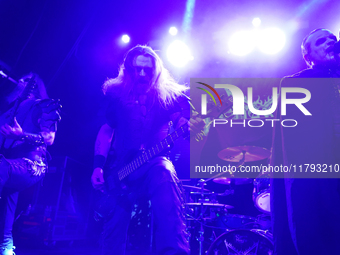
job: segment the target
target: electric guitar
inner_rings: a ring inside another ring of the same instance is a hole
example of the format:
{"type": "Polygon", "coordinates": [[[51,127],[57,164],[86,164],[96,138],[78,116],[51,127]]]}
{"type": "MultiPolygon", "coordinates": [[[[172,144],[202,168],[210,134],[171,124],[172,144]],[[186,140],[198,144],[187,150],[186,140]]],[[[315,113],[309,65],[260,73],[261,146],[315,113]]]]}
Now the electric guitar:
{"type": "MultiPolygon", "coordinates": [[[[188,123],[186,123],[167,136],[162,140],[150,148],[146,150],[144,150],[137,156],[127,164],[115,171],[114,169],[109,169],[110,173],[108,177],[105,180],[106,187],[104,192],[100,192],[100,198],[97,200],[95,212],[95,219],[99,220],[106,217],[110,215],[110,214],[114,208],[113,204],[115,200],[119,199],[113,191],[118,189],[128,191],[128,186],[125,180],[152,159],[171,147],[179,138],[187,134],[189,126],[188,123]]],[[[217,117],[229,110],[232,106],[232,96],[225,99],[222,96],[224,104],[223,106],[218,107],[213,104],[207,112],[207,115],[202,117],[217,117]]]]}

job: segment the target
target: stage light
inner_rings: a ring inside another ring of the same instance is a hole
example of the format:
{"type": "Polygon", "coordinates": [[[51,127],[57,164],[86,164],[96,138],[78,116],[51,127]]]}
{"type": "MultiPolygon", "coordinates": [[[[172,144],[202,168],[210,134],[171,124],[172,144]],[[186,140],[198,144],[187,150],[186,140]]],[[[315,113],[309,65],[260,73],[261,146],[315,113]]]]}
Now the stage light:
{"type": "Polygon", "coordinates": [[[128,35],[124,34],[121,39],[123,39],[121,40],[125,43],[129,43],[130,41],[130,37],[128,35]]]}
{"type": "Polygon", "coordinates": [[[177,35],[178,31],[176,27],[170,27],[169,32],[170,34],[174,36],[177,35]]]}
{"type": "Polygon", "coordinates": [[[286,41],[286,39],[285,35],[283,31],[277,28],[270,28],[263,30],[258,38],[258,46],[261,51],[266,54],[275,54],[279,52],[284,46],[286,41]]]}
{"type": "Polygon", "coordinates": [[[261,23],[261,19],[257,17],[253,19],[252,23],[254,27],[259,27],[261,23]]]}
{"type": "Polygon", "coordinates": [[[242,56],[249,54],[254,48],[255,47],[255,43],[252,32],[242,31],[234,34],[231,38],[228,45],[230,53],[235,55],[242,56]]]}
{"type": "Polygon", "coordinates": [[[184,42],[177,40],[170,44],[167,50],[167,57],[168,59],[174,66],[181,67],[185,66],[190,60],[193,60],[193,56],[192,56],[189,48],[184,42]]]}

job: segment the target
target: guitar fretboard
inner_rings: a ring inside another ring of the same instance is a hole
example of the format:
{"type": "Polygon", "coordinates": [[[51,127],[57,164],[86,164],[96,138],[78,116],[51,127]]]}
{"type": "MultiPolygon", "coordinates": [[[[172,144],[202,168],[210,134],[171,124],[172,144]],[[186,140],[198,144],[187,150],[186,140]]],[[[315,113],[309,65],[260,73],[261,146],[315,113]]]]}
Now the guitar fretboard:
{"type": "Polygon", "coordinates": [[[188,124],[186,123],[167,136],[162,140],[156,144],[152,147],[144,151],[141,155],[137,157],[118,171],[118,177],[120,181],[121,181],[151,159],[170,147],[177,139],[187,132],[188,128],[188,124]]]}

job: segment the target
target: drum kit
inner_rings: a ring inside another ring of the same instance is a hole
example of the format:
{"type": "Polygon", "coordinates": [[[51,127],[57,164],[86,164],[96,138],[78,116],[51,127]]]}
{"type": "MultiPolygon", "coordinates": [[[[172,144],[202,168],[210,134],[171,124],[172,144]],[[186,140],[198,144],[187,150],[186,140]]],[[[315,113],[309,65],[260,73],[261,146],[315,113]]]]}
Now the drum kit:
{"type": "MultiPolygon", "coordinates": [[[[229,176],[225,177],[226,173],[219,173],[211,178],[199,180],[196,186],[183,185],[186,197],[186,212],[187,228],[190,238],[191,254],[224,255],[261,255],[263,254],[270,255],[274,253],[273,240],[270,230],[271,229],[270,214],[270,180],[268,175],[260,175],[255,178],[238,178],[229,176]],[[232,187],[253,183],[253,189],[252,198],[254,205],[260,213],[257,217],[255,217],[239,214],[232,214],[228,211],[234,209],[234,206],[224,204],[217,201],[222,197],[229,196],[234,194],[232,187]],[[207,182],[211,182],[225,185],[226,189],[224,193],[216,193],[206,188],[207,182]]],[[[265,159],[269,157],[270,153],[268,149],[252,146],[238,146],[224,149],[218,153],[218,157],[229,162],[236,162],[238,167],[242,166],[245,162],[251,162],[265,159]]]]}

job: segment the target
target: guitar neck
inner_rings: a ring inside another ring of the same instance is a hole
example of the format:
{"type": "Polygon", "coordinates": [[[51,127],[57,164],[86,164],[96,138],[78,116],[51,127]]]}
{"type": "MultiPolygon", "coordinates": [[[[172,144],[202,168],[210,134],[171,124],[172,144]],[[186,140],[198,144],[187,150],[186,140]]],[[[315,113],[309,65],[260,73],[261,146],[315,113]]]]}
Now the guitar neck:
{"type": "Polygon", "coordinates": [[[35,79],[36,75],[33,75],[29,80],[26,85],[24,89],[20,95],[15,101],[14,105],[10,114],[10,123],[7,124],[13,125],[14,123],[14,118],[16,115],[19,107],[22,102],[29,98],[30,95],[33,91],[36,85],[35,79]]]}
{"type": "MultiPolygon", "coordinates": [[[[152,147],[145,151],[139,156],[119,170],[118,171],[118,179],[121,181],[135,171],[144,164],[150,160],[154,157],[158,155],[166,149],[170,147],[177,139],[187,132],[188,128],[188,124],[186,123],[167,136],[161,141],[152,147]]],[[[220,107],[215,108],[209,111],[209,115],[204,116],[207,117],[212,117],[219,116],[228,110],[232,107],[232,97],[228,97],[223,100],[224,105],[220,107]]]]}
{"type": "Polygon", "coordinates": [[[162,140],[156,144],[152,147],[146,150],[139,156],[119,170],[118,171],[118,177],[120,181],[121,181],[151,159],[170,147],[175,141],[186,133],[188,129],[188,124],[186,123],[167,136],[162,140]]]}

